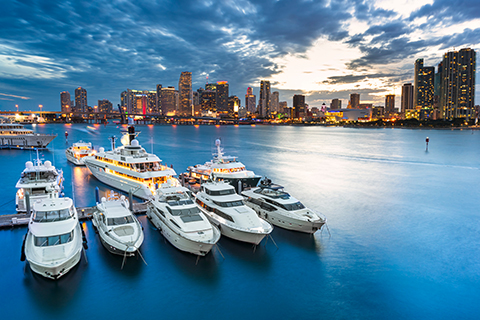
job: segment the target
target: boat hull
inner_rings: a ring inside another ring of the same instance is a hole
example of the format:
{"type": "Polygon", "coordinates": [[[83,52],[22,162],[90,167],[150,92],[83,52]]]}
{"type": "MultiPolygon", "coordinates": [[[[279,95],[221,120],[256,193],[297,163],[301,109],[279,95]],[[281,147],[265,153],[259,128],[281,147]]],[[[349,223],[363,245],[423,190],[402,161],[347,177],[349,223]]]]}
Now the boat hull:
{"type": "Polygon", "coordinates": [[[40,275],[54,280],[58,279],[63,276],[80,262],[82,250],[80,249],[69,259],[60,264],[53,266],[48,266],[36,263],[35,261],[29,260],[27,259],[29,263],[31,270],[40,275]]]}
{"type": "Polygon", "coordinates": [[[71,153],[67,152],[66,151],[66,156],[67,160],[74,164],[78,166],[85,166],[83,159],[78,159],[73,156],[72,155],[71,153]]]}
{"type": "Polygon", "coordinates": [[[0,147],[5,148],[16,148],[20,149],[31,148],[46,148],[47,146],[57,135],[35,134],[30,134],[26,135],[0,135],[0,147]]]}

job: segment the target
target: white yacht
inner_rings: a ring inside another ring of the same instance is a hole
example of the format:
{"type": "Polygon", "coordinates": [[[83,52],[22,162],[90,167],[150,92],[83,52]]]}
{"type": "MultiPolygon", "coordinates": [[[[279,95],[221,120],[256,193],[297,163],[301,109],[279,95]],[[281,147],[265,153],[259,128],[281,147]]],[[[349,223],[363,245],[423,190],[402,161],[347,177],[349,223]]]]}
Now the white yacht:
{"type": "Polygon", "coordinates": [[[93,156],[96,152],[92,148],[92,144],[87,142],[79,141],[80,142],[73,143],[73,145],[66,149],[65,153],[68,161],[69,161],[78,166],[81,165],[85,165],[84,161],[84,157],[89,156],[93,156]]]}
{"type": "Polygon", "coordinates": [[[233,156],[225,156],[221,147],[221,142],[219,138],[215,142],[217,152],[213,154],[214,158],[210,161],[202,165],[198,164],[198,165],[188,167],[186,173],[183,173],[181,177],[185,184],[187,186],[198,183],[197,187],[198,189],[201,180],[206,181],[210,180],[219,181],[224,181],[232,185],[238,193],[247,188],[254,187],[256,186],[261,178],[252,171],[246,170],[245,165],[238,161],[237,157],[233,156]]]}
{"type": "Polygon", "coordinates": [[[16,197],[16,210],[19,212],[25,212],[27,208],[26,199],[26,192],[28,192],[30,200],[30,204],[33,204],[36,200],[48,198],[50,193],[54,193],[60,195],[62,194],[63,184],[63,172],[61,169],[57,169],[52,165],[50,161],[45,161],[44,163],[39,159],[37,151],[37,159],[35,160],[35,164],[30,161],[26,161],[25,168],[21,174],[21,176],[16,185],[17,190],[16,197]]]}
{"type": "Polygon", "coordinates": [[[102,147],[94,156],[84,157],[85,164],[94,176],[100,181],[117,189],[127,192],[132,191],[133,195],[146,200],[152,198],[158,186],[166,182],[177,174],[173,169],[162,164],[160,159],[154,154],[147,153],[140,145],[137,139],[132,139],[136,136],[132,125],[129,129],[129,134],[124,136],[129,139],[122,139],[123,146],[116,148],[112,145],[112,151],[106,151],[102,147]]]}
{"type": "Polygon", "coordinates": [[[220,239],[221,234],[217,227],[211,225],[209,221],[190,197],[190,191],[176,182],[163,185],[156,191],[156,195],[148,204],[147,215],[151,221],[161,232],[166,239],[174,246],[180,250],[200,256],[205,256],[220,239]]]}
{"type": "Polygon", "coordinates": [[[0,123],[0,147],[5,148],[31,149],[36,148],[46,148],[47,146],[57,135],[49,134],[42,134],[34,133],[33,130],[24,128],[24,126],[20,124],[6,123],[0,123]]]}
{"type": "Polygon", "coordinates": [[[28,233],[25,242],[25,256],[32,270],[37,273],[47,278],[56,279],[64,275],[80,261],[82,249],[82,235],[76,209],[73,205],[73,201],[69,198],[56,198],[54,194],[50,194],[49,199],[37,200],[33,205],[33,210],[28,227],[28,233]]]}
{"type": "Polygon", "coordinates": [[[218,182],[209,182],[202,184],[201,189],[196,195],[196,201],[203,213],[205,214],[212,224],[218,226],[222,234],[233,239],[258,245],[263,238],[272,232],[273,228],[268,222],[258,217],[257,213],[243,203],[243,197],[237,194],[233,186],[222,181],[218,182]]]}
{"type": "Polygon", "coordinates": [[[129,209],[129,203],[123,194],[120,198],[112,197],[107,198],[103,197],[100,203],[97,204],[92,216],[92,223],[98,231],[102,243],[107,250],[111,253],[129,257],[134,255],[140,247],[144,239],[144,234],[141,225],[133,213],[129,209]]]}
{"type": "Polygon", "coordinates": [[[261,181],[259,187],[243,191],[242,194],[245,198],[246,204],[255,210],[259,216],[268,221],[274,225],[290,230],[308,233],[314,233],[322,228],[326,222],[326,218],[321,214],[305,207],[301,202],[293,197],[288,193],[284,191],[282,186],[272,184],[269,178],[261,181]]]}

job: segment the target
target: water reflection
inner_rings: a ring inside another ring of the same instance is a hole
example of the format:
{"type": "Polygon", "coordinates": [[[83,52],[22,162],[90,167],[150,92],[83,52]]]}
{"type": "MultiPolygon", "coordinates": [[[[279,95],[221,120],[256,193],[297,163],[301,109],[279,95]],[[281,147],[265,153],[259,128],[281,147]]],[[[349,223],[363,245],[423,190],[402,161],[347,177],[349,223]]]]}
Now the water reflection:
{"type": "Polygon", "coordinates": [[[314,234],[308,234],[306,233],[287,230],[279,227],[275,227],[273,232],[273,236],[280,248],[282,244],[289,244],[306,251],[315,252],[320,255],[323,251],[323,246],[322,242],[329,239],[329,235],[325,233],[327,231],[318,231],[314,234]]]}
{"type": "Polygon", "coordinates": [[[241,263],[250,266],[254,266],[256,270],[267,271],[271,268],[272,264],[271,256],[277,249],[270,240],[265,246],[266,238],[257,246],[231,239],[222,235],[218,245],[227,260],[232,255],[241,263]]]}

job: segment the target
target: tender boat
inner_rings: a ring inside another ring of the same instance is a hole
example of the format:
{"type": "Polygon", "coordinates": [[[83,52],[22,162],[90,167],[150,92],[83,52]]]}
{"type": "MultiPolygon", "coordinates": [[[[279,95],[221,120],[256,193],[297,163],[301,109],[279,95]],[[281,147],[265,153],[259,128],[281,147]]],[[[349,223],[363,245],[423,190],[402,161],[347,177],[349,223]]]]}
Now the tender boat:
{"type": "Polygon", "coordinates": [[[155,196],[147,205],[147,215],[151,221],[161,232],[166,239],[174,246],[180,250],[200,256],[205,256],[220,239],[221,234],[217,227],[211,225],[209,221],[190,197],[190,191],[184,187],[180,186],[179,182],[172,179],[170,183],[166,183],[156,190],[155,196]]]}
{"type": "Polygon", "coordinates": [[[62,196],[63,182],[63,171],[52,166],[51,161],[45,161],[44,163],[39,159],[37,150],[37,159],[35,160],[35,164],[30,161],[26,161],[25,168],[21,174],[21,176],[16,185],[17,190],[16,197],[16,210],[19,212],[25,212],[27,208],[26,201],[26,193],[28,192],[30,200],[30,205],[37,201],[36,200],[49,198],[49,193],[55,193],[62,196]]]}
{"type": "Polygon", "coordinates": [[[42,134],[34,133],[33,130],[24,128],[24,126],[20,124],[6,123],[0,123],[0,147],[3,148],[31,149],[38,148],[46,148],[47,146],[57,135],[49,134],[42,134]]]}
{"type": "Polygon", "coordinates": [[[36,200],[32,208],[33,210],[28,227],[28,233],[25,242],[25,256],[32,270],[37,273],[45,277],[53,279],[57,279],[64,275],[76,265],[81,260],[82,244],[82,234],[76,210],[70,198],[56,198],[54,194],[50,194],[48,199],[36,200]]]}
{"type": "Polygon", "coordinates": [[[250,208],[243,203],[243,197],[237,194],[233,186],[222,181],[218,182],[207,182],[202,184],[201,189],[195,196],[196,202],[212,224],[218,226],[222,234],[233,239],[257,245],[261,242],[263,238],[272,232],[273,228],[268,222],[262,219],[250,208]]]}
{"type": "Polygon", "coordinates": [[[257,186],[258,182],[262,177],[254,174],[254,172],[246,170],[245,165],[238,161],[237,157],[233,156],[225,156],[221,147],[221,140],[217,139],[215,143],[217,150],[212,160],[202,165],[197,165],[188,167],[186,172],[181,174],[182,183],[194,190],[199,188],[201,180],[206,181],[210,180],[219,181],[224,181],[232,185],[238,193],[245,189],[257,186]]]}
{"type": "Polygon", "coordinates": [[[73,143],[73,145],[66,149],[65,154],[66,154],[67,160],[78,166],[85,165],[84,161],[84,157],[89,156],[93,156],[96,152],[92,148],[92,144],[86,142],[80,141],[76,143],[73,143]]]}
{"type": "Polygon", "coordinates": [[[134,256],[143,242],[144,238],[144,234],[140,223],[135,216],[129,209],[129,203],[123,194],[120,198],[112,196],[108,198],[103,197],[100,203],[97,204],[92,216],[92,223],[97,230],[103,245],[109,252],[123,256],[134,256]]]}
{"type": "Polygon", "coordinates": [[[127,192],[132,191],[134,195],[140,198],[148,200],[152,198],[157,187],[165,182],[177,173],[174,170],[162,164],[160,159],[154,154],[147,153],[135,138],[135,131],[133,125],[129,127],[128,135],[125,135],[122,139],[123,146],[115,148],[112,138],[112,151],[105,151],[104,148],[99,148],[99,152],[94,156],[84,157],[85,164],[94,176],[100,181],[117,189],[127,192]]]}
{"type": "Polygon", "coordinates": [[[271,183],[270,179],[261,180],[259,187],[243,191],[242,194],[245,198],[246,204],[255,210],[259,216],[268,221],[274,225],[290,230],[308,233],[314,233],[325,225],[326,219],[323,215],[306,207],[298,200],[293,197],[288,193],[284,191],[282,186],[271,183]]]}

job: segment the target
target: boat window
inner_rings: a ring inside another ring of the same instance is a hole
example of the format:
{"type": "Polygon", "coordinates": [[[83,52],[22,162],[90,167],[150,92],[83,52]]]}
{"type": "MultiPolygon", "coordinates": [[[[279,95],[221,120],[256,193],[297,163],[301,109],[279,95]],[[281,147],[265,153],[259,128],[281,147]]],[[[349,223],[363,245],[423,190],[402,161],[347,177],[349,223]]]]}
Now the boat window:
{"type": "Polygon", "coordinates": [[[236,194],[233,188],[232,189],[216,190],[211,190],[207,188],[205,189],[207,194],[215,196],[224,195],[236,194]]]}
{"type": "Polygon", "coordinates": [[[193,204],[193,201],[189,199],[186,199],[182,200],[177,200],[179,201],[171,200],[167,201],[167,203],[169,206],[173,206],[184,205],[193,204]]]}
{"type": "Polygon", "coordinates": [[[215,204],[222,207],[232,207],[243,206],[244,204],[242,200],[237,200],[239,201],[222,202],[214,201],[215,204]]]}
{"type": "Polygon", "coordinates": [[[167,210],[174,216],[192,215],[200,213],[200,210],[195,206],[196,207],[177,209],[172,209],[169,207],[167,207],[167,210]]]}
{"type": "Polygon", "coordinates": [[[301,210],[299,209],[303,209],[306,207],[300,202],[296,202],[298,203],[288,204],[284,204],[283,206],[286,210],[290,211],[301,210]]]}
{"type": "Polygon", "coordinates": [[[70,232],[65,234],[52,236],[48,237],[38,237],[34,236],[34,242],[35,246],[42,247],[53,246],[63,244],[65,244],[72,241],[73,239],[73,231],[70,232]]]}
{"type": "Polygon", "coordinates": [[[133,223],[134,221],[132,216],[126,216],[122,217],[112,218],[107,218],[107,225],[110,226],[122,225],[124,224],[133,223]]]}
{"type": "Polygon", "coordinates": [[[44,194],[46,193],[46,189],[44,188],[32,188],[31,190],[31,194],[33,195],[44,194]]]}
{"type": "Polygon", "coordinates": [[[36,222],[52,222],[66,220],[72,217],[73,215],[72,209],[70,208],[71,209],[67,209],[48,211],[35,211],[34,214],[33,221],[36,222]]]}

